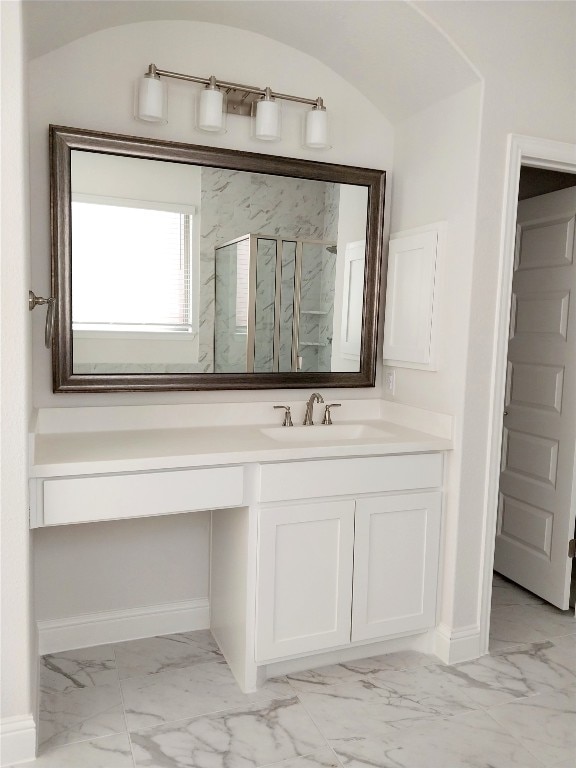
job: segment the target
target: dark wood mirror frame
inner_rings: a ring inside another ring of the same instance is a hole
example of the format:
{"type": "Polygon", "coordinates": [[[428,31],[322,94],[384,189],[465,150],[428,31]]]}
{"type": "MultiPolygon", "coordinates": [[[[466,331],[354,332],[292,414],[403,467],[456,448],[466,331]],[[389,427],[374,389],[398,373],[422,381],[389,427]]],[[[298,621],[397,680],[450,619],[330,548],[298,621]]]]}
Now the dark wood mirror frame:
{"type": "Polygon", "coordinates": [[[50,126],[52,274],[52,296],[56,297],[55,323],[52,350],[54,392],[178,391],[187,390],[283,389],[319,387],[371,387],[375,384],[379,305],[384,303],[384,290],[380,290],[383,265],[383,228],[385,171],[230,150],[56,126],[50,126]],[[368,188],[368,200],[360,370],[356,372],[226,373],[152,374],[73,374],[72,345],[71,215],[71,150],[77,150],[290,177],[364,186],[368,188]]]}

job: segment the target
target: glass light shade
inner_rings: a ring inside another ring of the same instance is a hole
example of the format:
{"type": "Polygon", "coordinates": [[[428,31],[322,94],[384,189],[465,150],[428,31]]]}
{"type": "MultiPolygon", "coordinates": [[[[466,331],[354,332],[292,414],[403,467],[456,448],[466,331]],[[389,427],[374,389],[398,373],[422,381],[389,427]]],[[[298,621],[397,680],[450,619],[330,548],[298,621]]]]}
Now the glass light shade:
{"type": "Polygon", "coordinates": [[[324,109],[313,108],[306,113],[304,136],[304,146],[309,148],[318,149],[325,149],[330,148],[328,137],[328,124],[327,111],[324,109]]]}
{"type": "Polygon", "coordinates": [[[204,131],[215,132],[223,132],[224,128],[224,95],[222,91],[218,89],[206,88],[199,93],[198,109],[197,113],[198,117],[197,122],[197,128],[204,131]]]}
{"type": "Polygon", "coordinates": [[[263,99],[257,102],[256,109],[256,115],[254,125],[254,138],[266,141],[278,141],[281,137],[281,113],[280,106],[275,100],[269,99],[263,99]]]}
{"type": "Polygon", "coordinates": [[[138,108],[137,117],[142,120],[151,122],[166,123],[166,90],[165,85],[160,78],[145,76],[140,79],[138,90],[138,108]]]}

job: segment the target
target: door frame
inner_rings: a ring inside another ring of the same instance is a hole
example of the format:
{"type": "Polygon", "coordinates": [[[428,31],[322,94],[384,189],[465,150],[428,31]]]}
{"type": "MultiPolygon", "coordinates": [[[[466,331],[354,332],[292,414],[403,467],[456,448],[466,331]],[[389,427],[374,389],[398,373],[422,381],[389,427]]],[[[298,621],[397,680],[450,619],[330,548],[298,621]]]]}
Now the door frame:
{"type": "Polygon", "coordinates": [[[512,290],[512,284],[515,249],[518,197],[520,173],[522,165],[546,169],[576,173],[576,144],[566,143],[526,136],[510,134],[508,138],[503,207],[501,228],[496,327],[492,369],[491,410],[489,414],[488,459],[484,537],[484,557],[481,604],[480,609],[480,653],[484,654],[488,652],[492,586],[502,440],[503,418],[512,290]]]}

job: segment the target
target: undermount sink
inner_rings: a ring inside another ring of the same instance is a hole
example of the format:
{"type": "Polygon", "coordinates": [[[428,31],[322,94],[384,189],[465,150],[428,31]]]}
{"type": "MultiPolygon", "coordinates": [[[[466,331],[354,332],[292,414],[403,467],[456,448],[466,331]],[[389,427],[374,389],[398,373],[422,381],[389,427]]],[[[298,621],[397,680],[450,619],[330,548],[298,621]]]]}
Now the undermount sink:
{"type": "Polygon", "coordinates": [[[344,440],[359,440],[364,439],[375,440],[389,438],[392,433],[363,424],[319,425],[284,427],[269,427],[260,429],[262,434],[278,442],[308,442],[312,443],[321,442],[338,442],[344,440]]]}

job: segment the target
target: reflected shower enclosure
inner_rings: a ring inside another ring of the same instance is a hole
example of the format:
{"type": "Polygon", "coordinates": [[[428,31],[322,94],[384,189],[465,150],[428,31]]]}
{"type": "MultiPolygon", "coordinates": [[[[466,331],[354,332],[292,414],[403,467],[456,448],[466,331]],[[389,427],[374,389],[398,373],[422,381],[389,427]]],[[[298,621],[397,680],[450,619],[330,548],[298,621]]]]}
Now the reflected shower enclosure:
{"type": "Polygon", "coordinates": [[[214,364],[215,372],[228,373],[331,372],[336,270],[336,242],[269,236],[258,234],[246,234],[215,248],[215,309],[214,364]]]}

